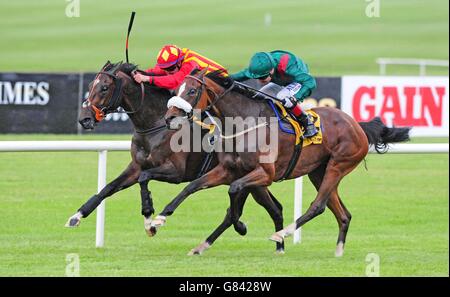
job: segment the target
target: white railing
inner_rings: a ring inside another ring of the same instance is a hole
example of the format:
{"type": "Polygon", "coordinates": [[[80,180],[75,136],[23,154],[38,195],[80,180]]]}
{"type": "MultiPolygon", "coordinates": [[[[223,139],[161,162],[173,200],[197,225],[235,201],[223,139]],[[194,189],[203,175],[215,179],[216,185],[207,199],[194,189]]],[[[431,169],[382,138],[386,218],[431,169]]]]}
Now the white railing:
{"type": "MultiPolygon", "coordinates": [[[[51,151],[55,152],[60,151],[98,151],[99,155],[98,164],[98,193],[106,186],[106,183],[107,151],[129,151],[131,146],[131,141],[0,141],[0,152],[32,152],[51,151]]],[[[97,207],[96,214],[96,247],[103,247],[104,245],[105,208],[105,201],[102,201],[100,205],[97,207]]]]}
{"type": "MultiPolygon", "coordinates": [[[[99,155],[98,170],[98,193],[106,184],[107,151],[128,151],[131,145],[131,141],[0,141],[0,152],[38,152],[45,151],[49,152],[68,151],[98,151],[99,155]]],[[[426,153],[449,153],[449,144],[444,144],[398,144],[390,146],[389,153],[413,154],[426,153]]],[[[104,229],[105,207],[104,201],[97,207],[96,230],[96,247],[102,247],[104,244],[104,229]]],[[[295,179],[294,212],[294,218],[300,217],[302,213],[302,177],[295,179]]],[[[294,243],[299,243],[301,240],[301,227],[294,234],[294,243]]],[[[371,149],[370,153],[375,152],[371,149]]]]}
{"type": "Polygon", "coordinates": [[[420,76],[426,76],[426,67],[428,66],[449,67],[449,61],[447,60],[420,59],[418,59],[396,58],[379,58],[375,61],[379,66],[379,75],[386,75],[386,71],[387,65],[393,64],[398,65],[419,65],[419,72],[420,76]]]}

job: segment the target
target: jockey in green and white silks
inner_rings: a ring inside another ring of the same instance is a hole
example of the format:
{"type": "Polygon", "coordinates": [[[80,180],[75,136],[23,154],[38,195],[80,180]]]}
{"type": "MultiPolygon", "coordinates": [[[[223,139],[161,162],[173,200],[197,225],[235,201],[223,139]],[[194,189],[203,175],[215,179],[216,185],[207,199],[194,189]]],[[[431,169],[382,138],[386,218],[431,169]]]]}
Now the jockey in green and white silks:
{"type": "Polygon", "coordinates": [[[251,58],[249,67],[237,73],[230,75],[235,81],[243,81],[249,79],[257,79],[262,83],[266,84],[261,91],[275,95],[283,104],[287,108],[291,110],[305,129],[304,137],[312,137],[318,133],[309,115],[302,110],[298,101],[302,102],[316,87],[316,81],[309,73],[308,65],[299,58],[293,54],[286,51],[277,50],[270,52],[258,52],[251,58]]]}

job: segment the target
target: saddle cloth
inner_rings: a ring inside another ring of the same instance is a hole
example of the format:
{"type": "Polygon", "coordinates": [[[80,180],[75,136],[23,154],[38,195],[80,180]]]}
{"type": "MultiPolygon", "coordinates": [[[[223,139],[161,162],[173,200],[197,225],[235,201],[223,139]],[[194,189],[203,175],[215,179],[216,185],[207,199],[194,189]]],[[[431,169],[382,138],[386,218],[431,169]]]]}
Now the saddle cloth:
{"type": "MultiPolygon", "coordinates": [[[[294,134],[296,138],[295,144],[298,145],[299,144],[304,132],[304,129],[299,123],[293,115],[291,115],[281,103],[277,101],[273,102],[272,101],[268,101],[270,105],[274,111],[279,123],[280,130],[286,133],[290,134],[294,134]],[[289,129],[287,126],[291,126],[293,130],[289,129]]],[[[312,137],[303,139],[303,147],[313,144],[321,144],[323,139],[323,128],[321,124],[320,116],[312,110],[306,110],[306,112],[312,116],[315,127],[318,129],[318,134],[312,137]]]]}

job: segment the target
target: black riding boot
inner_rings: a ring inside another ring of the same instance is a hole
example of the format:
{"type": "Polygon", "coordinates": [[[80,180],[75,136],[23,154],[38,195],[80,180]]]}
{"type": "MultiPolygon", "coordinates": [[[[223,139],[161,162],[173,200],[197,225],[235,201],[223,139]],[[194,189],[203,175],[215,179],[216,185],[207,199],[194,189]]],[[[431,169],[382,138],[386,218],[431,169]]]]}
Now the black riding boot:
{"type": "Polygon", "coordinates": [[[303,136],[304,138],[308,138],[313,136],[317,134],[318,132],[317,128],[315,127],[310,115],[306,113],[303,109],[301,115],[297,117],[297,118],[300,123],[305,129],[305,131],[303,136]]]}

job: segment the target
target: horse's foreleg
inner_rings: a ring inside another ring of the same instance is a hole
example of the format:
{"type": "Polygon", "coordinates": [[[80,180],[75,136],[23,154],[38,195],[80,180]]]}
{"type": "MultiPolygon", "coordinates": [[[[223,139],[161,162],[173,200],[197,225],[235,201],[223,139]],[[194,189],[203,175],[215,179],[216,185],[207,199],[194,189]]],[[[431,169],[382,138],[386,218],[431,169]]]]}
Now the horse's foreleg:
{"type": "Polygon", "coordinates": [[[148,236],[154,236],[154,234],[151,230],[151,217],[154,213],[153,203],[151,195],[151,193],[148,189],[148,186],[149,180],[145,180],[147,181],[143,181],[139,182],[140,187],[141,203],[141,213],[144,217],[144,228],[148,236]]]}
{"type": "Polygon", "coordinates": [[[75,227],[80,224],[81,218],[85,218],[89,216],[92,211],[96,209],[99,204],[106,198],[110,196],[119,191],[129,187],[137,183],[140,172],[140,167],[136,163],[132,162],[118,177],[106,185],[98,194],[94,195],[84,204],[83,204],[75,214],[69,218],[66,224],[66,227],[75,227]]]}
{"type": "Polygon", "coordinates": [[[199,190],[214,187],[218,185],[225,184],[227,181],[229,176],[228,172],[222,165],[218,165],[210,171],[201,177],[193,181],[186,186],[181,193],[176,196],[152,222],[152,226],[156,228],[163,225],[166,221],[166,217],[171,215],[182,202],[190,195],[198,191],[199,190]]]}
{"type": "Polygon", "coordinates": [[[175,183],[179,183],[183,181],[184,174],[184,170],[177,168],[172,162],[168,161],[159,166],[144,170],[140,174],[139,179],[139,183],[145,182],[151,180],[156,180],[166,182],[175,183]]]}
{"type": "MultiPolygon", "coordinates": [[[[252,195],[257,203],[264,207],[271,217],[274,223],[275,227],[275,231],[279,231],[283,229],[283,225],[282,206],[268,189],[264,187],[260,187],[252,189],[252,195]]],[[[276,253],[280,254],[284,254],[284,242],[278,243],[277,241],[276,246],[276,253]]]]}
{"type": "Polygon", "coordinates": [[[273,164],[265,164],[265,166],[260,165],[255,169],[244,176],[234,181],[230,184],[229,193],[234,194],[246,188],[255,187],[265,187],[270,186],[272,182],[274,177],[274,168],[273,164]]]}
{"type": "Polygon", "coordinates": [[[138,180],[140,185],[141,190],[142,208],[142,214],[144,217],[144,228],[148,236],[153,237],[156,233],[157,229],[152,227],[152,221],[151,217],[154,213],[153,202],[151,197],[151,193],[148,189],[148,184],[150,180],[166,181],[176,183],[181,181],[183,177],[181,172],[174,166],[172,162],[165,162],[159,166],[152,168],[144,170],[141,173],[138,180]]]}

